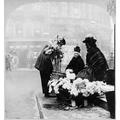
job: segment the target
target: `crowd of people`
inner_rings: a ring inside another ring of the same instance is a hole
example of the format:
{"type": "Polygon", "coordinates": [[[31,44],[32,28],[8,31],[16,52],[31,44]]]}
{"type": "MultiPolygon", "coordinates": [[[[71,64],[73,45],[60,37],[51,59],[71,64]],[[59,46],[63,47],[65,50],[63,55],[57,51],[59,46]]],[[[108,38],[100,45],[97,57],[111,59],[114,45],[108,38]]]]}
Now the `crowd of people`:
{"type": "MultiPolygon", "coordinates": [[[[86,65],[84,62],[81,56],[80,57],[80,52],[81,50],[79,46],[75,46],[74,51],[74,55],[72,59],[70,61],[68,65],[67,65],[65,70],[70,69],[72,69],[76,76],[85,77],[89,79],[90,81],[97,80],[102,81],[104,77],[105,73],[108,68],[108,65],[105,57],[99,48],[97,47],[96,42],[97,40],[93,37],[86,37],[83,43],[85,43],[87,50],[86,61],[86,65]]],[[[37,68],[40,72],[41,79],[42,83],[43,93],[46,95],[44,96],[48,96],[48,91],[47,84],[50,79],[50,75],[52,74],[53,68],[53,63],[52,65],[53,57],[53,49],[50,49],[50,45],[46,45],[43,49],[38,57],[37,62],[36,60],[35,68],[37,68]]],[[[61,47],[66,44],[65,39],[61,39],[60,41],[59,39],[60,47],[61,47]]]]}
{"type": "MultiPolygon", "coordinates": [[[[86,61],[85,63],[80,54],[81,50],[82,51],[80,47],[77,44],[74,48],[74,55],[66,67],[65,71],[69,69],[71,69],[74,74],[78,77],[85,78],[89,79],[89,81],[101,81],[105,80],[104,77],[106,73],[109,68],[105,57],[103,53],[101,51],[97,46],[96,42],[97,40],[93,37],[86,37],[84,41],[83,39],[83,44],[85,44],[87,51],[86,57],[86,61]]],[[[41,79],[43,94],[46,96],[44,97],[49,97],[48,86],[48,82],[50,79],[50,75],[52,74],[53,70],[53,62],[55,54],[54,53],[54,49],[51,49],[51,45],[52,47],[51,43],[50,45],[46,45],[41,52],[37,59],[35,66],[36,69],[39,70],[41,79]]],[[[64,45],[66,45],[66,42],[64,38],[60,39],[57,42],[59,41],[58,47],[60,47],[60,48],[64,45]]]]}

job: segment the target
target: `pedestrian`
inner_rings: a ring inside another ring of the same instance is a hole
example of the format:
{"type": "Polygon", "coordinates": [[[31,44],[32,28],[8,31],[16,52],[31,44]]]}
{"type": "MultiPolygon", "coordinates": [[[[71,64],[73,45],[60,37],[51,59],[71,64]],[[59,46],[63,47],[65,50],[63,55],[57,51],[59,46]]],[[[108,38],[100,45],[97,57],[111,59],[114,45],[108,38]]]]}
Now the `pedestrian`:
{"type": "Polygon", "coordinates": [[[11,56],[12,55],[8,54],[5,56],[5,60],[6,70],[11,71],[11,56]]]}
{"type": "MultiPolygon", "coordinates": [[[[74,55],[70,62],[69,63],[66,68],[67,69],[65,70],[70,69],[74,72],[72,73],[75,73],[75,75],[79,74],[77,73],[84,69],[84,67],[85,65],[83,60],[80,55],[80,47],[78,46],[77,45],[74,49],[74,55]]],[[[74,97],[74,98],[76,105],[76,106],[80,107],[83,106],[84,99],[79,95],[79,96],[74,97]]]]}
{"type": "MultiPolygon", "coordinates": [[[[88,79],[90,80],[88,81],[103,81],[104,79],[105,74],[108,68],[108,65],[104,55],[103,54],[99,48],[97,47],[96,42],[97,40],[93,37],[86,37],[84,41],[82,42],[85,43],[87,50],[86,61],[86,65],[87,65],[83,72],[78,73],[78,76],[81,77],[81,73],[84,75],[83,77],[87,78],[88,79]]],[[[97,96],[99,95],[96,93],[88,97],[87,98],[88,104],[89,106],[93,106],[97,96]]]]}
{"type": "Polygon", "coordinates": [[[85,43],[87,50],[86,60],[87,68],[88,66],[91,70],[92,69],[94,76],[94,80],[101,81],[103,81],[104,76],[107,69],[108,69],[108,65],[104,55],[103,54],[99,48],[97,47],[96,42],[97,40],[93,37],[88,37],[82,42],[85,43]]]}
{"type": "Polygon", "coordinates": [[[77,75],[79,71],[81,71],[84,67],[85,65],[83,60],[80,55],[80,47],[78,46],[77,45],[74,49],[74,55],[70,62],[69,63],[66,68],[66,71],[68,69],[72,69],[73,70],[73,74],[74,73],[77,75]]]}
{"type": "Polygon", "coordinates": [[[35,66],[36,69],[39,70],[41,79],[42,87],[43,95],[44,93],[45,97],[49,97],[49,96],[48,90],[49,92],[48,88],[49,90],[48,85],[48,81],[50,80],[50,76],[53,70],[52,60],[51,59],[52,49],[49,49],[51,48],[47,45],[46,45],[41,52],[37,59],[35,66]]]}

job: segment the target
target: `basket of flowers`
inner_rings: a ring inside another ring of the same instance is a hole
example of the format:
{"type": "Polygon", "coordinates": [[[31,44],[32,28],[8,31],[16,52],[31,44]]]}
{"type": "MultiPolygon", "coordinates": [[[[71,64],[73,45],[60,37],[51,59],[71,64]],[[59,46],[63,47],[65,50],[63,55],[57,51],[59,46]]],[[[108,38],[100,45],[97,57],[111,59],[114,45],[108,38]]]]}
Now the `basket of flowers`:
{"type": "Polygon", "coordinates": [[[87,79],[77,78],[76,77],[74,73],[70,73],[70,71],[68,72],[66,72],[66,76],[55,79],[50,80],[48,83],[49,87],[49,91],[50,93],[53,92],[57,95],[57,98],[64,102],[69,101],[70,104],[70,101],[74,100],[75,101],[77,106],[82,106],[80,105],[84,106],[84,100],[90,100],[88,101],[92,100],[93,101],[98,95],[102,95],[106,92],[110,91],[114,91],[114,86],[107,85],[105,82],[101,81],[95,81],[91,82],[87,79]]]}

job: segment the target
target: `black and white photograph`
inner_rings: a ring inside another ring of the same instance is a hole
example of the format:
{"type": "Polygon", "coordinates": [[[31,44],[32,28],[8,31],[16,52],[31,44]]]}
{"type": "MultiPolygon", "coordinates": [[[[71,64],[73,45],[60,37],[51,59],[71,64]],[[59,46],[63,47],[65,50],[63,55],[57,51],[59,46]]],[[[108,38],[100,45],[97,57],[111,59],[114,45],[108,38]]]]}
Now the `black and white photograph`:
{"type": "Polygon", "coordinates": [[[116,20],[116,0],[4,0],[4,120],[55,120],[116,120],[116,81],[115,77],[116,71],[116,20]]]}

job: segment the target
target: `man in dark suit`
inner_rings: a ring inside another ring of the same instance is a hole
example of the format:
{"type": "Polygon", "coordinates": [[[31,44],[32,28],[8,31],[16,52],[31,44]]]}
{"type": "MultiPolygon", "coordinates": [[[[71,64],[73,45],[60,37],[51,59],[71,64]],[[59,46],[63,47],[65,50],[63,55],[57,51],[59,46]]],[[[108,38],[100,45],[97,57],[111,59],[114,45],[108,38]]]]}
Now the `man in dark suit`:
{"type": "Polygon", "coordinates": [[[48,89],[49,89],[47,84],[48,84],[49,79],[50,81],[50,76],[53,70],[52,59],[51,61],[52,48],[51,50],[47,44],[41,52],[37,59],[35,66],[36,69],[39,70],[41,78],[42,88],[43,92],[45,95],[45,97],[49,97],[48,89]]]}

